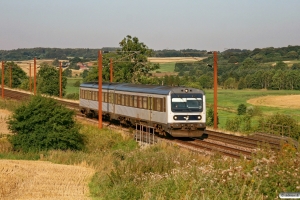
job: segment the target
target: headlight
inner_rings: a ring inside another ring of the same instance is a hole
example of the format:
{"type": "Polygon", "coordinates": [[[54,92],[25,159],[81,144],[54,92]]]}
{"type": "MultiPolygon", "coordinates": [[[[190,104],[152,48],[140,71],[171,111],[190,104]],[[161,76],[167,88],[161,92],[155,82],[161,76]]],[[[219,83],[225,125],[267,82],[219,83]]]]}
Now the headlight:
{"type": "Polygon", "coordinates": [[[198,117],[198,120],[201,120],[202,118],[202,116],[200,114],[198,117]]]}
{"type": "Polygon", "coordinates": [[[174,118],[172,119],[177,120],[177,116],[176,115],[172,117],[174,118]]]}

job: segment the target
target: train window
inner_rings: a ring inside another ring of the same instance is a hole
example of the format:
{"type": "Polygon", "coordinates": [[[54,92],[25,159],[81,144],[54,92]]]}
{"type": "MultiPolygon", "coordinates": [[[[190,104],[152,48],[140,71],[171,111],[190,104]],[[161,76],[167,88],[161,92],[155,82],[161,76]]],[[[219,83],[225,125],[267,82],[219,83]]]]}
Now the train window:
{"type": "Polygon", "coordinates": [[[163,110],[163,99],[161,98],[153,98],[153,110],[162,112],[163,110]]]}
{"type": "Polygon", "coordinates": [[[113,93],[109,93],[109,103],[113,103],[113,93]]]}
{"type": "Polygon", "coordinates": [[[147,109],[148,107],[147,103],[148,103],[147,99],[148,101],[147,97],[142,97],[142,105],[143,109],[147,109]]]}
{"type": "Polygon", "coordinates": [[[96,100],[96,92],[94,91],[92,91],[92,100],[96,100]]]}
{"type": "Polygon", "coordinates": [[[133,99],[134,103],[133,101],[134,104],[133,105],[134,107],[138,107],[138,97],[136,96],[135,95],[133,99]]]}
{"type": "Polygon", "coordinates": [[[116,104],[121,105],[121,94],[115,94],[116,96],[116,100],[117,100],[116,104]]]}
{"type": "Polygon", "coordinates": [[[143,108],[142,101],[142,97],[140,96],[138,96],[138,108],[143,108]]]}
{"type": "Polygon", "coordinates": [[[129,95],[124,95],[125,97],[125,104],[123,105],[128,106],[129,106],[129,95]]]}
{"type": "Polygon", "coordinates": [[[103,92],[103,97],[102,101],[105,102],[106,102],[106,92],[103,92]]]}
{"type": "Polygon", "coordinates": [[[151,110],[152,110],[153,105],[152,104],[152,97],[148,97],[148,109],[151,110]]]}
{"type": "Polygon", "coordinates": [[[121,97],[121,104],[124,105],[125,105],[125,96],[127,95],[122,94],[121,97]]]}
{"type": "Polygon", "coordinates": [[[133,107],[134,106],[133,101],[134,96],[130,95],[129,99],[130,97],[129,102],[129,106],[133,107]]]}
{"type": "Polygon", "coordinates": [[[163,107],[162,111],[165,112],[166,112],[166,98],[164,96],[163,101],[163,107]]]}

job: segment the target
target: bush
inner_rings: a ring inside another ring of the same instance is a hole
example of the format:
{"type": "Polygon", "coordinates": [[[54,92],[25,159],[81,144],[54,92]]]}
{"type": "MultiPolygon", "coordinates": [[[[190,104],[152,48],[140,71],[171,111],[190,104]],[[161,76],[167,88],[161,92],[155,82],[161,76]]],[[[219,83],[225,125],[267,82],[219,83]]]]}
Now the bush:
{"type": "Polygon", "coordinates": [[[241,104],[238,106],[237,113],[238,111],[238,115],[242,115],[246,114],[246,110],[247,108],[245,104],[241,104]]]}
{"type": "Polygon", "coordinates": [[[300,138],[300,127],[295,119],[288,115],[280,114],[279,115],[278,113],[273,115],[264,117],[259,119],[259,127],[261,127],[262,131],[275,134],[276,135],[280,135],[289,137],[293,138],[297,140],[300,138]]]}
{"type": "Polygon", "coordinates": [[[79,80],[77,81],[72,85],[75,87],[80,87],[81,82],[79,80]]]}
{"type": "Polygon", "coordinates": [[[69,93],[71,94],[67,94],[65,97],[68,99],[72,99],[77,100],[79,99],[79,94],[77,93],[69,93]]]}
{"type": "Polygon", "coordinates": [[[59,104],[53,99],[40,96],[33,96],[29,102],[18,107],[13,114],[11,119],[8,121],[9,127],[13,134],[9,139],[13,146],[13,150],[21,150],[25,152],[31,151],[35,152],[43,150],[57,149],[64,150],[70,149],[71,150],[79,150],[83,148],[84,140],[83,136],[79,132],[79,127],[73,118],[75,112],[66,108],[59,104]]]}

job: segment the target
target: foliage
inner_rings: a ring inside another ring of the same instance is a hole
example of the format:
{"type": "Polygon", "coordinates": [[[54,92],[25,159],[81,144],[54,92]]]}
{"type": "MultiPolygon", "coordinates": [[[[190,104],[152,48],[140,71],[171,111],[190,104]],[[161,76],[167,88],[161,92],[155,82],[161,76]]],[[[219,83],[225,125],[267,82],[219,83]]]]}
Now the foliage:
{"type": "Polygon", "coordinates": [[[10,139],[14,149],[19,151],[21,150],[25,152],[55,149],[68,150],[66,149],[77,150],[82,149],[84,144],[83,136],[79,132],[79,126],[75,122],[73,118],[74,112],[64,107],[51,98],[47,98],[40,96],[33,96],[31,100],[26,104],[24,104],[17,108],[13,114],[12,118],[8,121],[9,127],[13,134],[10,139]]]}
{"type": "Polygon", "coordinates": [[[52,65],[57,67],[58,65],[59,67],[60,63],[58,59],[56,57],[52,63],[52,65]]]}
{"type": "MultiPolygon", "coordinates": [[[[207,109],[206,120],[206,125],[209,126],[213,126],[214,124],[214,111],[212,107],[208,107],[207,109]]],[[[221,123],[219,121],[219,116],[217,116],[217,124],[221,123]]]]}
{"type": "MultiPolygon", "coordinates": [[[[127,82],[140,83],[144,76],[151,76],[150,72],[159,68],[159,65],[148,62],[148,57],[153,55],[153,50],[148,48],[144,43],[140,42],[137,37],[132,37],[129,35],[119,43],[120,47],[115,54],[113,53],[103,54],[103,75],[102,79],[108,81],[109,79],[109,69],[110,57],[114,56],[113,66],[114,70],[114,82],[127,82]]],[[[93,81],[98,80],[98,67],[94,67],[91,71],[90,69],[88,76],[83,80],[88,81],[93,81]]]]}
{"type": "MultiPolygon", "coordinates": [[[[60,82],[59,78],[60,78],[59,74],[59,70],[55,67],[51,66],[47,64],[43,64],[38,72],[37,77],[37,90],[39,93],[46,94],[53,96],[59,96],[60,94],[60,90],[59,92],[60,86],[60,82]]],[[[62,77],[62,95],[64,95],[67,82],[67,78],[63,76],[62,77]]]]}
{"type": "Polygon", "coordinates": [[[72,77],[72,70],[68,68],[62,71],[64,72],[63,73],[62,72],[63,76],[69,77],[72,77]]]}
{"type": "Polygon", "coordinates": [[[64,97],[68,99],[79,100],[79,93],[70,93],[64,96],[64,97]]]}
{"type": "Polygon", "coordinates": [[[237,113],[238,111],[238,115],[242,115],[246,114],[246,112],[247,108],[245,104],[241,104],[238,106],[237,113]]]}
{"type": "MultiPolygon", "coordinates": [[[[8,86],[10,86],[10,83],[12,88],[16,88],[20,87],[20,86],[24,80],[27,80],[27,78],[26,74],[16,63],[12,62],[5,62],[4,65],[4,84],[8,86]]],[[[1,79],[0,80],[2,80],[2,72],[1,70],[0,75],[1,79]]]]}
{"type": "Polygon", "coordinates": [[[295,119],[288,115],[276,113],[276,114],[262,118],[259,119],[259,126],[261,130],[261,131],[275,134],[276,135],[280,135],[289,137],[293,138],[297,140],[300,138],[300,127],[295,119]]]}

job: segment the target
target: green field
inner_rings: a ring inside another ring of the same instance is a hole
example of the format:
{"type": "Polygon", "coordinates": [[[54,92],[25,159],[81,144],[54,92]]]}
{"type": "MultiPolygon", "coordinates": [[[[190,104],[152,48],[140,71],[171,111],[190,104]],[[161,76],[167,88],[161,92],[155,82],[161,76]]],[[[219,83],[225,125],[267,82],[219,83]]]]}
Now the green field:
{"type": "Polygon", "coordinates": [[[175,62],[171,62],[169,63],[162,63],[158,64],[160,65],[160,68],[153,72],[159,71],[162,72],[174,72],[176,62],[175,64],[175,62]]]}
{"type": "MultiPolygon", "coordinates": [[[[247,103],[247,100],[258,97],[262,96],[273,95],[300,95],[300,91],[290,90],[230,90],[218,89],[218,103],[219,127],[224,128],[227,119],[233,118],[237,116],[237,109],[240,104],[244,104],[248,107],[253,105],[247,103]]],[[[262,115],[269,115],[279,113],[293,116],[296,120],[300,122],[300,110],[295,109],[283,108],[279,108],[264,106],[259,106],[259,108],[262,112],[262,115]]],[[[213,106],[214,96],[214,90],[205,90],[207,102],[207,106],[213,106]]]]}
{"type": "Polygon", "coordinates": [[[79,87],[74,86],[74,84],[75,82],[80,81],[82,84],[82,78],[68,78],[67,81],[66,90],[66,94],[79,93],[79,87]]]}

